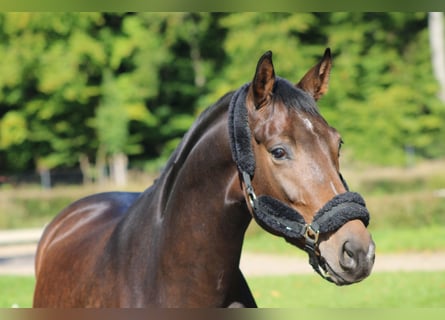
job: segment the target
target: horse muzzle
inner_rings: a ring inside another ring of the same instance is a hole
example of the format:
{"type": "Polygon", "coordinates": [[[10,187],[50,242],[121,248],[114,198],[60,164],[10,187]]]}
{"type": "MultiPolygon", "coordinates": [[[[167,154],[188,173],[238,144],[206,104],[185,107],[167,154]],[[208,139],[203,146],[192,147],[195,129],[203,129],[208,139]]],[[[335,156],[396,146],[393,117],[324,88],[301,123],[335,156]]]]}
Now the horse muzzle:
{"type": "Polygon", "coordinates": [[[325,239],[322,239],[319,244],[319,263],[325,274],[328,279],[337,285],[346,285],[358,282],[366,278],[371,273],[375,259],[375,244],[371,236],[361,221],[357,220],[353,220],[348,222],[335,232],[325,239]]]}

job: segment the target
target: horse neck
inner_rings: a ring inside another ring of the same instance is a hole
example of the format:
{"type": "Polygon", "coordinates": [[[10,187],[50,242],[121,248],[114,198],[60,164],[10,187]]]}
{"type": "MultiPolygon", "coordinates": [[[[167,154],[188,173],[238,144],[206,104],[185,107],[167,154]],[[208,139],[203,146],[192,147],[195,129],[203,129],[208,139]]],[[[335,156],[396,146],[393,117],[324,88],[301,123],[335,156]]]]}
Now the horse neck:
{"type": "MultiPolygon", "coordinates": [[[[227,103],[217,108],[214,108],[198,121],[187,134],[178,148],[169,161],[164,172],[152,188],[148,189],[130,213],[129,222],[139,230],[131,230],[131,234],[135,234],[146,239],[138,239],[140,249],[148,252],[151,257],[148,268],[152,270],[158,270],[158,278],[165,279],[160,285],[167,293],[169,284],[190,279],[190,274],[194,275],[196,281],[207,279],[209,283],[218,282],[221,289],[228,285],[238,268],[244,234],[251,219],[244,198],[236,166],[232,158],[228,135],[227,112],[227,103]],[[159,259],[152,259],[154,255],[159,259]],[[164,281],[167,277],[171,281],[164,281]]],[[[207,292],[203,289],[202,294],[207,292]]]]}
{"type": "MultiPolygon", "coordinates": [[[[240,185],[238,171],[232,158],[228,135],[227,114],[227,107],[216,109],[197,124],[185,138],[184,146],[179,147],[181,154],[177,155],[166,181],[161,207],[160,216],[168,242],[176,242],[187,247],[191,245],[203,246],[203,250],[222,252],[231,247],[230,243],[236,243],[236,250],[240,252],[244,233],[250,219],[240,185]],[[199,137],[194,136],[197,132],[199,137]]],[[[189,249],[196,252],[197,247],[189,249]]]]}

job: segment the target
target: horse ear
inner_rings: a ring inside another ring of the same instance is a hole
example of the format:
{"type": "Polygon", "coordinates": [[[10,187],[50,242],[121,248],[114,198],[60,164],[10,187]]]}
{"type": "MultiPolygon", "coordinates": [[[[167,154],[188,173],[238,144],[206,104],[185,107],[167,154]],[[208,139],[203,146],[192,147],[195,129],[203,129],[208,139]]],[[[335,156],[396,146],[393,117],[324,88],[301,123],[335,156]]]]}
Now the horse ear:
{"type": "Polygon", "coordinates": [[[257,66],[255,75],[252,84],[253,97],[255,106],[258,110],[261,107],[271,94],[275,80],[275,74],[273,65],[272,60],[272,52],[267,50],[259,60],[257,66]]]}
{"type": "Polygon", "coordinates": [[[307,92],[313,96],[316,101],[323,95],[327,92],[330,74],[332,63],[331,52],[329,48],[327,48],[321,61],[316,65],[309,70],[296,86],[307,92]]]}

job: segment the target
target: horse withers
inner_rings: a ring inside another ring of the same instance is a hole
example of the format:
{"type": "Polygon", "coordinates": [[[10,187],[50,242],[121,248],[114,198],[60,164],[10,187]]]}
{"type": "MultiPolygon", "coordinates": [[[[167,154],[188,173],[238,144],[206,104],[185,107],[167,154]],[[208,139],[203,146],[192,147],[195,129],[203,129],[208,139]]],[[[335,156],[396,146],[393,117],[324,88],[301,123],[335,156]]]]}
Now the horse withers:
{"type": "Polygon", "coordinates": [[[57,215],[46,228],[38,246],[36,258],[36,285],[34,295],[34,307],[220,307],[235,306],[256,307],[255,300],[239,267],[240,256],[245,232],[253,217],[265,230],[308,252],[310,265],[324,278],[338,285],[352,284],[362,280],[370,274],[374,261],[375,246],[367,229],[369,214],[361,195],[349,191],[339,171],[339,156],[342,140],[340,134],[325,121],[319,112],[316,102],[327,90],[331,66],[331,56],[328,48],[322,59],[295,85],[275,75],[271,52],[265,53],[258,62],[253,81],[224,96],[200,115],[171,156],[159,178],[143,193],[111,192],[92,195],[74,202],[57,215]]]}

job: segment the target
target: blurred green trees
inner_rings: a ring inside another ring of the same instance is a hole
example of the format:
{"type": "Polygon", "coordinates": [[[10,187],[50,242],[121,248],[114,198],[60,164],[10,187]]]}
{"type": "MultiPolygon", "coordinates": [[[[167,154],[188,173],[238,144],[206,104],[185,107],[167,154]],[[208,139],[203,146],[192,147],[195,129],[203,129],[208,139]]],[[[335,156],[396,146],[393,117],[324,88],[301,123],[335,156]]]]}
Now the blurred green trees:
{"type": "Polygon", "coordinates": [[[42,172],[58,167],[79,166],[93,178],[99,179],[106,165],[110,167],[120,161],[125,168],[127,156],[131,166],[143,167],[150,161],[163,162],[200,112],[225,93],[251,80],[257,60],[265,50],[273,50],[276,73],[296,83],[319,58],[325,47],[331,47],[334,59],[329,92],[319,103],[325,118],[341,132],[346,142],[343,161],[376,164],[405,164],[407,149],[423,159],[445,156],[445,107],[437,97],[438,86],[433,75],[428,38],[427,13],[250,13],[144,13],[128,14],[104,13],[0,13],[0,173],[5,174],[36,169],[42,172]],[[89,170],[90,165],[99,169],[89,170]]]}

